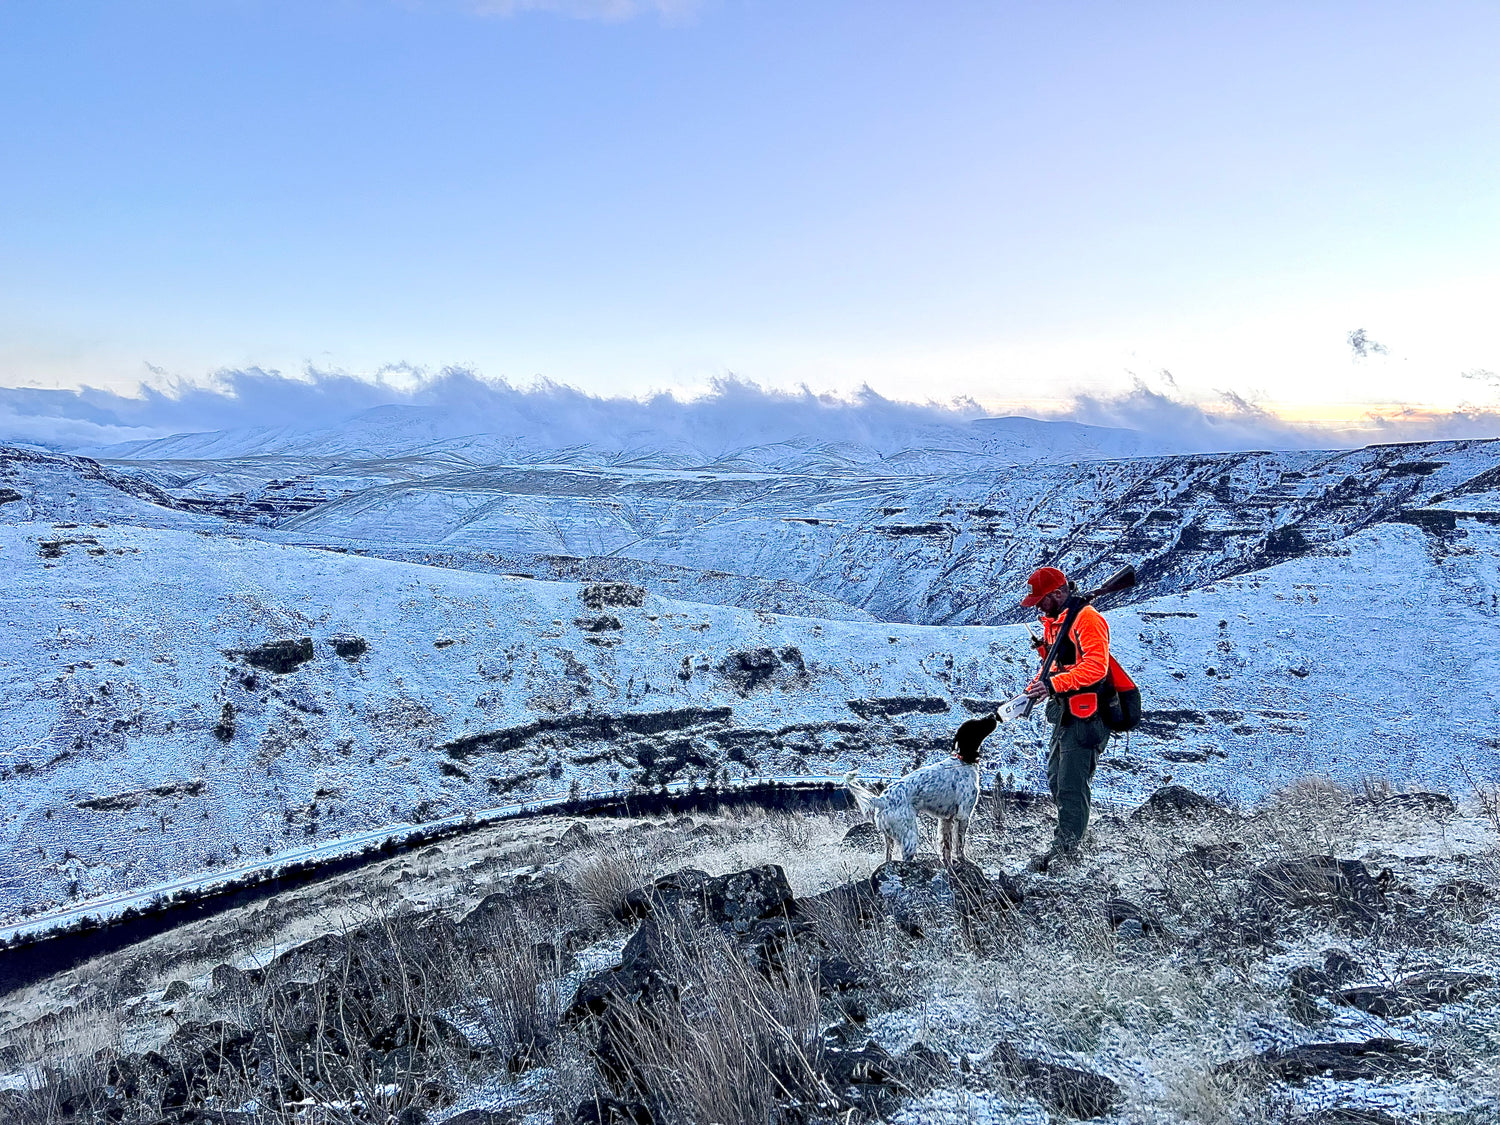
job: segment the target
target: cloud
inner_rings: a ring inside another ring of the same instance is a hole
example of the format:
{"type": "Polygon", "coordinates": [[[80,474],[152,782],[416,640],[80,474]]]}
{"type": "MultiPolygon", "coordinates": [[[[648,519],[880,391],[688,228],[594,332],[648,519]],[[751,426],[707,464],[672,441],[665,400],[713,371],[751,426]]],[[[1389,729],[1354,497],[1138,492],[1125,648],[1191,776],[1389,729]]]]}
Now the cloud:
{"type": "Polygon", "coordinates": [[[1388,353],[1388,349],[1383,345],[1371,339],[1363,328],[1358,328],[1348,333],[1347,340],[1356,358],[1367,358],[1371,355],[1384,355],[1388,353]]]}
{"type": "MultiPolygon", "coordinates": [[[[314,431],[337,427],[358,416],[365,427],[384,424],[383,407],[422,407],[434,441],[479,433],[513,439],[532,449],[565,449],[587,443],[610,450],[689,448],[717,456],[742,448],[784,442],[861,445],[890,453],[912,448],[958,448],[984,410],[972,399],[917,404],[889,399],[865,386],[847,398],[802,387],[789,391],[770,389],[730,376],[713,381],[704,394],[686,398],[664,392],[644,399],[601,396],[545,380],[522,388],[456,366],[435,371],[407,362],[391,362],[365,378],[342,371],[310,368],[293,375],[254,367],[216,372],[203,384],[172,378],[159,370],[131,396],[89,388],[73,391],[0,387],[0,442],[19,442],[63,450],[84,450],[171,435],[257,428],[314,431]]],[[[1080,395],[1065,409],[1038,416],[1145,434],[1148,446],[1188,453],[1262,449],[1347,448],[1375,442],[1500,435],[1500,414],[1478,407],[1445,413],[1414,407],[1364,418],[1342,427],[1316,427],[1290,423],[1242,392],[1224,391],[1211,403],[1190,401],[1166,372],[1150,382],[1139,377],[1120,395],[1080,395]]]]}

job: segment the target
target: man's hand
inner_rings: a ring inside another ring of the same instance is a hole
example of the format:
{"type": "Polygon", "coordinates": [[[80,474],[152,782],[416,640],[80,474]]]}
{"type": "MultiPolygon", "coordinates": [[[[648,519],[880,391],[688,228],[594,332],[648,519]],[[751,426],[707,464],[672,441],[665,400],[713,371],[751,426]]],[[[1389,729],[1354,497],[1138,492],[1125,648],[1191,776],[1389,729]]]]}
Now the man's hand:
{"type": "Polygon", "coordinates": [[[1042,681],[1038,678],[1031,681],[1026,687],[1024,692],[1028,697],[1038,700],[1045,698],[1050,694],[1050,689],[1047,684],[1042,681]]]}

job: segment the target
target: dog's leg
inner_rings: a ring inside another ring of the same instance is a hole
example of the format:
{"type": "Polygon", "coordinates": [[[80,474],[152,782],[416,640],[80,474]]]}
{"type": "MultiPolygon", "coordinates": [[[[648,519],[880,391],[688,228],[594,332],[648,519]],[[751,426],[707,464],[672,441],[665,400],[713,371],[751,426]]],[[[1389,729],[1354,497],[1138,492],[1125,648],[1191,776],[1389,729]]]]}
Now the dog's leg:
{"type": "Polygon", "coordinates": [[[951,867],[953,855],[952,832],[954,821],[949,818],[939,818],[940,827],[942,858],[945,867],[951,867]]]}
{"type": "Polygon", "coordinates": [[[962,817],[956,819],[954,823],[954,832],[956,840],[956,860],[961,865],[965,860],[964,848],[968,819],[962,817]]]}
{"type": "Polygon", "coordinates": [[[885,863],[891,862],[893,849],[893,838],[888,830],[885,834],[885,863]]]}

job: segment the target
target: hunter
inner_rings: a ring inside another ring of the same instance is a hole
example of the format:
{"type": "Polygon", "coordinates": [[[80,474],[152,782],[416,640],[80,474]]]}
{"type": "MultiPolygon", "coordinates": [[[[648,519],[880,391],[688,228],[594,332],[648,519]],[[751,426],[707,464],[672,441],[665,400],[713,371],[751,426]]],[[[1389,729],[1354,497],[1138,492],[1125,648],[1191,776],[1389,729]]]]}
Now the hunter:
{"type": "Polygon", "coordinates": [[[1049,788],[1057,808],[1057,825],[1050,850],[1032,862],[1035,870],[1044,871],[1058,858],[1075,859],[1091,813],[1091,780],[1111,734],[1100,713],[1109,680],[1109,627],[1100,613],[1077,597],[1075,589],[1060,569],[1044,566],[1029,575],[1030,592],[1020,604],[1037,609],[1044,633],[1036,648],[1043,660],[1055,641],[1060,647],[1045,681],[1039,673],[1027,686],[1025,693],[1035,699],[1046,698],[1045,717],[1053,725],[1046,767],[1049,788]],[[1077,611],[1067,637],[1058,638],[1066,619],[1073,610],[1077,611]]]}

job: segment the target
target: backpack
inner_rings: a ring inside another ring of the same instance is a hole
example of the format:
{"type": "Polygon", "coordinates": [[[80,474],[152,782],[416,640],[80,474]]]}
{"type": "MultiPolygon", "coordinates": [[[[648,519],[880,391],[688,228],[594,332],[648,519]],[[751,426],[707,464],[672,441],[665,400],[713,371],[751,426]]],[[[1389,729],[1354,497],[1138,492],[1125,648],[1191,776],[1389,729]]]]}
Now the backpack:
{"type": "Polygon", "coordinates": [[[1139,688],[1111,653],[1107,678],[1111,689],[1101,708],[1100,716],[1111,732],[1122,733],[1135,729],[1142,720],[1142,706],[1139,688]]]}

